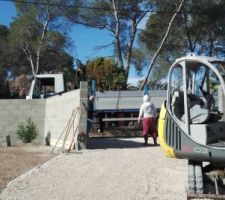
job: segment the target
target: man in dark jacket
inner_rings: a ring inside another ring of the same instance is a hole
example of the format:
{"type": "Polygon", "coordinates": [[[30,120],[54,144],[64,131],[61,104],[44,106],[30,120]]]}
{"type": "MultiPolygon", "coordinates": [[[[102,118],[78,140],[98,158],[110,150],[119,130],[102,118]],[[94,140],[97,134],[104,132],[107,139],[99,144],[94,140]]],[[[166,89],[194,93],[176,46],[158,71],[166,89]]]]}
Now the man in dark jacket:
{"type": "Polygon", "coordinates": [[[93,118],[94,108],[93,109],[94,105],[94,101],[95,97],[94,96],[90,96],[88,99],[88,109],[87,124],[87,133],[89,133],[92,127],[93,122],[93,118]]]}

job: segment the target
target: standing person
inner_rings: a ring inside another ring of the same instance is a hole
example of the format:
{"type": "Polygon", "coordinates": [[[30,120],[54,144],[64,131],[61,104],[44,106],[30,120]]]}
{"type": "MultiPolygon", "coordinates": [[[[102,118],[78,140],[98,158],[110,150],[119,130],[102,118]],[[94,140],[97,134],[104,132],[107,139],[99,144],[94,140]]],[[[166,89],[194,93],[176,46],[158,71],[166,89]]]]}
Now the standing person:
{"type": "Polygon", "coordinates": [[[88,109],[87,124],[87,133],[89,133],[92,127],[93,121],[94,106],[94,101],[95,97],[94,96],[90,96],[88,99],[88,109]]]}
{"type": "Polygon", "coordinates": [[[143,116],[143,122],[142,120],[143,128],[143,133],[145,144],[149,143],[148,142],[148,135],[152,136],[154,141],[154,145],[157,145],[157,136],[155,126],[156,112],[155,105],[150,101],[150,97],[148,95],[144,95],[143,100],[143,104],[141,105],[138,120],[138,122],[139,124],[143,116]]]}

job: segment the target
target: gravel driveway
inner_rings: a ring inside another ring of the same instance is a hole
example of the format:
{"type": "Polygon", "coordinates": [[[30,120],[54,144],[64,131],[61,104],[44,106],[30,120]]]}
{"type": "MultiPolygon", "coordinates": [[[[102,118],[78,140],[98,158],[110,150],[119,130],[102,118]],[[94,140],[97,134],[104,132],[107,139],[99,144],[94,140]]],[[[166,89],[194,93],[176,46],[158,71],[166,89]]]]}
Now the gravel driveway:
{"type": "Polygon", "coordinates": [[[60,155],[44,164],[24,174],[8,184],[0,195],[0,199],[4,200],[8,199],[25,200],[92,200],[150,200],[154,199],[169,200],[181,200],[186,199],[187,166],[187,160],[182,160],[170,159],[165,157],[160,147],[151,145],[143,146],[143,138],[113,138],[99,139],[92,139],[89,144],[89,149],[85,150],[80,153],[71,153],[67,155],[60,155]]]}

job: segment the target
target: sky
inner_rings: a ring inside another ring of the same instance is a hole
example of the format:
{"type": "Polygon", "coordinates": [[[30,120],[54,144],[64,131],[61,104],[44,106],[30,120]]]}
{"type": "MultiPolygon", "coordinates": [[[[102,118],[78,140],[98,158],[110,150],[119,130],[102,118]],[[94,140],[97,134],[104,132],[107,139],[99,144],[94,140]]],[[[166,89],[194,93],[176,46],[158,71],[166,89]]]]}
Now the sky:
{"type": "MultiPolygon", "coordinates": [[[[99,49],[96,47],[101,46],[102,46],[110,44],[112,42],[112,38],[110,34],[110,33],[105,30],[100,30],[92,28],[88,28],[84,26],[80,25],[74,25],[71,29],[70,33],[69,34],[71,38],[74,43],[75,47],[74,51],[71,52],[71,55],[75,58],[80,60],[84,63],[89,59],[93,59],[96,57],[105,57],[112,56],[113,52],[113,46],[108,47],[103,49],[99,49]]],[[[13,19],[16,15],[16,10],[14,4],[11,2],[6,2],[0,1],[0,24],[2,24],[8,26],[13,19]]],[[[128,83],[133,84],[131,85],[136,85],[138,81],[142,78],[143,80],[143,77],[138,77],[135,72],[134,67],[131,67],[131,70],[129,74],[128,83]]],[[[139,28],[143,28],[145,25],[147,18],[147,16],[141,23],[139,28]]]]}

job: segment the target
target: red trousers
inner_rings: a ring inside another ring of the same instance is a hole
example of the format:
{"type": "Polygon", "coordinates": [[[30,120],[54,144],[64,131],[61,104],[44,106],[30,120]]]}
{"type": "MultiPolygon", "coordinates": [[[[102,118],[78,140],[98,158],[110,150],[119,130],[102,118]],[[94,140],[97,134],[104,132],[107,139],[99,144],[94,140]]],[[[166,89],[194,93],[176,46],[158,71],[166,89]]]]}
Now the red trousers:
{"type": "Polygon", "coordinates": [[[143,118],[143,123],[142,121],[143,127],[143,136],[146,137],[150,136],[153,137],[154,141],[157,137],[156,128],[156,121],[154,117],[149,117],[151,118],[143,118]]]}

